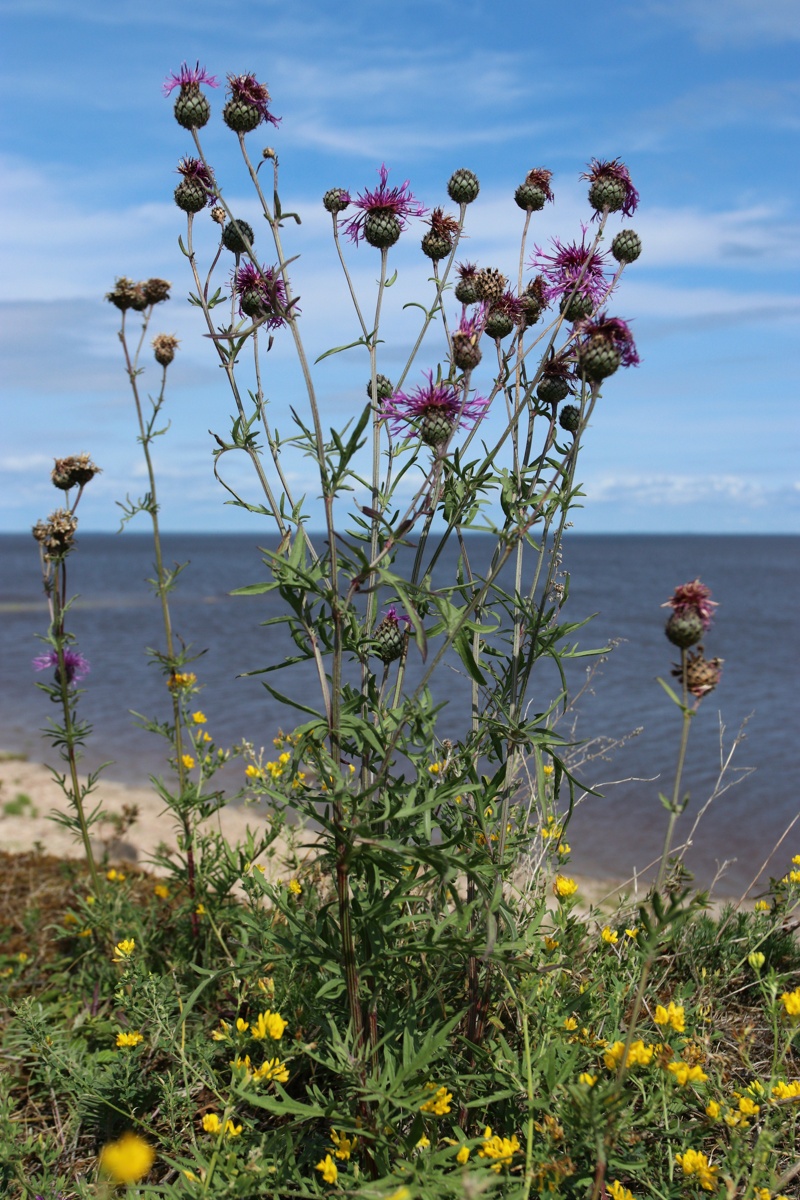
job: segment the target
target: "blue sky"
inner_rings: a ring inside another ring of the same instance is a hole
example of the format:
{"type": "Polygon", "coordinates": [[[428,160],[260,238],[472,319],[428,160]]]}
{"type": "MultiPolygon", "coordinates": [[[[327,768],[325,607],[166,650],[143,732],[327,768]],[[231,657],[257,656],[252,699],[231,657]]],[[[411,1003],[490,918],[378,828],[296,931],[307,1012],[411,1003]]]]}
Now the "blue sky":
{"type": "MultiPolygon", "coordinates": [[[[201,332],[199,315],[184,302],[191,280],[176,243],[185,221],[172,199],[177,161],[192,148],[160,90],[167,73],[197,59],[219,77],[251,70],[269,84],[281,128],[252,135],[255,155],[268,140],[280,154],[283,205],[301,213],[303,226],[287,229],[286,252],[302,254],[293,271],[311,355],[355,337],[320,197],[329,186],[374,187],[381,161],[429,207],[446,201],[445,182],[454,168],[467,165],[481,178],[481,194],[469,212],[463,256],[514,274],[522,221],[512,193],[532,166],[550,167],[557,201],[536,217],[531,241],[576,237],[591,214],[579,176],[592,156],[625,160],[642,199],[632,224],[645,246],[614,300],[614,313],[632,321],[643,364],[614,376],[596,410],[579,471],[588,497],[574,524],[577,531],[798,532],[800,525],[796,372],[788,369],[800,322],[798,166],[800,6],[793,0],[649,0],[561,5],[469,0],[357,0],[345,8],[321,3],[225,5],[215,0],[0,0],[3,46],[0,164],[3,178],[0,343],[4,417],[0,461],[0,531],[24,531],[55,506],[49,475],[53,457],[88,450],[104,471],[81,502],[84,529],[116,529],[119,500],[144,490],[132,408],[116,337],[116,311],[102,300],[117,275],[171,278],[174,299],[159,309],[152,331],[176,332],[183,342],[170,376],[168,436],[156,447],[163,520],[166,529],[252,530],[255,519],[226,506],[212,473],[209,428],[226,434],[232,404],[201,332]]],[[[391,375],[414,334],[405,303],[427,278],[416,225],[397,248],[398,284],[388,308],[384,371],[391,375]]],[[[202,140],[234,210],[257,225],[257,247],[267,255],[267,239],[239,167],[235,136],[221,124],[222,89],[209,93],[215,115],[202,140]]],[[[326,423],[336,424],[361,407],[368,368],[356,351],[322,363],[318,377],[326,423]]],[[[289,433],[288,406],[301,396],[288,342],[277,339],[265,385],[280,433],[289,433]]],[[[365,245],[350,255],[357,286],[367,296],[376,274],[378,254],[365,245]]],[[[290,464],[295,487],[313,499],[313,481],[302,460],[290,464]]],[[[154,369],[144,377],[144,388],[158,386],[154,369]]]]}

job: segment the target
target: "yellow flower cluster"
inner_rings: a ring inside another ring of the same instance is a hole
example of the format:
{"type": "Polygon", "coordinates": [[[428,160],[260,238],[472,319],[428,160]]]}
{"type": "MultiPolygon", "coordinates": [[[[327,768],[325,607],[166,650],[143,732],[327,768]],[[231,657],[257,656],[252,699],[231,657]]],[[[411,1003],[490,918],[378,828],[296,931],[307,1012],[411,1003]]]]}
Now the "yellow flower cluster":
{"type": "Polygon", "coordinates": [[[186,770],[191,770],[196,766],[195,759],[189,753],[182,755],[181,761],[183,765],[186,770]]]}
{"type": "Polygon", "coordinates": [[[656,1006],[654,1017],[655,1023],[662,1027],[668,1027],[677,1033],[685,1033],[685,1011],[683,1006],[674,1004],[671,1000],[666,1008],[660,1004],[656,1006]]]}
{"type": "MultiPolygon", "coordinates": [[[[645,1044],[641,1039],[636,1039],[631,1044],[627,1060],[627,1066],[646,1066],[651,1063],[655,1050],[654,1046],[645,1044]]],[[[606,1067],[610,1070],[616,1070],[623,1058],[625,1044],[621,1041],[616,1041],[604,1052],[604,1060],[606,1067]]]]}
{"type": "Polygon", "coordinates": [[[202,1119],[202,1126],[205,1132],[212,1134],[218,1134],[223,1131],[226,1137],[231,1138],[238,1137],[242,1132],[243,1126],[234,1124],[233,1120],[228,1119],[223,1123],[219,1116],[215,1113],[211,1112],[204,1115],[202,1119]]]}
{"type": "Polygon", "coordinates": [[[259,1014],[252,1024],[250,1031],[253,1038],[260,1040],[270,1037],[274,1040],[280,1040],[287,1025],[287,1021],[278,1014],[267,1010],[259,1014]]]}
{"type": "Polygon", "coordinates": [[[138,1031],[125,1032],[121,1031],[116,1034],[116,1046],[119,1048],[133,1048],[143,1041],[143,1035],[138,1031]]]}
{"type": "Polygon", "coordinates": [[[773,1087],[771,1092],[772,1098],[776,1100],[785,1099],[800,1099],[800,1080],[796,1080],[791,1082],[786,1082],[782,1081],[773,1087]]]}
{"type": "Polygon", "coordinates": [[[685,1086],[689,1083],[701,1083],[707,1081],[708,1077],[698,1065],[690,1065],[685,1062],[672,1062],[667,1065],[667,1071],[673,1075],[677,1083],[681,1086],[685,1086]]]}
{"type": "Polygon", "coordinates": [[[451,1112],[450,1103],[453,1098],[452,1093],[447,1090],[445,1086],[436,1087],[435,1083],[429,1083],[425,1086],[431,1090],[435,1090],[435,1094],[421,1105],[420,1111],[424,1113],[428,1113],[440,1116],[451,1112]]]}
{"type": "Polygon", "coordinates": [[[295,895],[298,895],[302,894],[302,886],[296,878],[292,878],[289,882],[287,886],[288,891],[295,895]]]}
{"type": "Polygon", "coordinates": [[[125,881],[126,877],[124,873],[120,872],[114,868],[112,868],[107,871],[106,875],[107,881],[121,883],[125,881]]]}
{"type": "Polygon", "coordinates": [[[493,1171],[498,1172],[505,1166],[509,1166],[512,1161],[513,1154],[520,1150],[520,1144],[516,1135],[512,1135],[511,1139],[500,1136],[492,1133],[491,1127],[485,1126],[483,1141],[478,1153],[480,1157],[494,1160],[490,1166],[493,1171]]]}
{"type": "Polygon", "coordinates": [[[685,1176],[697,1176],[697,1180],[703,1190],[712,1191],[716,1185],[716,1177],[719,1167],[710,1165],[705,1154],[696,1150],[690,1149],[676,1156],[676,1161],[681,1168],[685,1176]]]}
{"type": "Polygon", "coordinates": [[[565,899],[570,897],[576,893],[578,889],[578,884],[572,879],[563,875],[557,874],[554,882],[553,889],[556,896],[560,899],[565,899]]]}
{"type": "Polygon", "coordinates": [[[191,688],[196,684],[197,680],[196,674],[190,672],[186,673],[175,672],[167,679],[167,685],[170,690],[179,690],[191,688]]]}
{"type": "Polygon", "coordinates": [[[135,939],[131,938],[129,939],[124,939],[115,945],[114,951],[115,955],[112,962],[125,962],[131,957],[135,949],[135,939]]]}
{"type": "Polygon", "coordinates": [[[148,1142],[136,1134],[129,1131],[116,1141],[105,1145],[101,1151],[99,1159],[100,1169],[116,1183],[120,1184],[135,1183],[148,1174],[155,1160],[155,1152],[148,1142]]]}
{"type": "Polygon", "coordinates": [[[207,718],[203,712],[198,710],[192,714],[191,718],[193,723],[197,725],[202,725],[207,723],[207,718]]]}
{"type": "Polygon", "coordinates": [[[315,1169],[321,1172],[323,1180],[329,1184],[335,1184],[338,1179],[338,1170],[329,1152],[316,1166],[315,1169]]]}
{"type": "Polygon", "coordinates": [[[169,898],[170,893],[167,885],[160,883],[154,886],[154,893],[158,898],[163,899],[169,898]]]}
{"type": "Polygon", "coordinates": [[[608,926],[604,926],[601,932],[601,940],[605,943],[612,945],[618,944],[619,936],[617,932],[613,930],[608,926]]]}
{"type": "Polygon", "coordinates": [[[793,1021],[800,1019],[800,986],[791,992],[786,992],[781,995],[781,1001],[784,1006],[786,1015],[793,1021]]]}
{"type": "Polygon", "coordinates": [[[355,1137],[351,1137],[345,1133],[337,1133],[336,1129],[331,1127],[331,1139],[334,1144],[329,1153],[334,1153],[336,1157],[342,1161],[348,1161],[356,1148],[358,1139],[355,1137]]]}
{"type": "Polygon", "coordinates": [[[613,1200],[635,1200],[632,1192],[618,1181],[615,1180],[608,1184],[607,1189],[608,1196],[613,1200]]]}

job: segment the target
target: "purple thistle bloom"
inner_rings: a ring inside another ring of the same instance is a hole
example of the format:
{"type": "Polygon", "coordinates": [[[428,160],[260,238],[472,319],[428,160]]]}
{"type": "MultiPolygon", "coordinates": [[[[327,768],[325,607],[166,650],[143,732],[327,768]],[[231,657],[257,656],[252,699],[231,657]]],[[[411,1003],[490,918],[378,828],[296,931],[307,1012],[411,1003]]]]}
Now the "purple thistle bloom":
{"type": "Polygon", "coordinates": [[[409,632],[413,632],[413,628],[411,619],[407,614],[399,615],[395,605],[392,605],[382,613],[383,618],[394,623],[395,625],[399,625],[402,621],[408,626],[409,632]]]}
{"type": "MultiPolygon", "coordinates": [[[[233,288],[240,297],[249,296],[251,300],[240,304],[240,314],[258,318],[265,317],[268,329],[276,329],[284,326],[289,309],[284,281],[280,275],[277,267],[259,267],[250,262],[242,264],[233,274],[233,288]]],[[[293,307],[295,313],[300,311],[293,307]]]]}
{"type": "Polygon", "coordinates": [[[178,163],[177,170],[186,180],[197,180],[209,192],[208,204],[213,205],[215,201],[216,183],[213,171],[200,160],[192,157],[185,157],[178,163]]]}
{"type": "Polygon", "coordinates": [[[263,120],[277,127],[281,120],[269,113],[268,106],[271,98],[267,86],[258,81],[254,73],[247,73],[240,75],[228,75],[228,92],[232,100],[238,100],[242,101],[258,110],[263,120]]]}
{"type": "Polygon", "coordinates": [[[409,180],[405,180],[400,186],[389,189],[387,185],[389,170],[384,163],[379,170],[380,180],[380,187],[371,192],[368,188],[351,203],[362,211],[355,216],[349,219],[342,229],[356,245],[364,235],[364,225],[369,212],[381,212],[396,215],[402,229],[406,228],[410,216],[424,216],[427,211],[413,196],[409,190],[409,180]]]}
{"type": "Polygon", "coordinates": [[[713,609],[718,607],[718,603],[711,600],[711,590],[698,579],[677,587],[673,595],[662,607],[669,607],[673,608],[675,615],[680,617],[690,613],[695,613],[700,619],[703,625],[703,629],[707,631],[714,615],[713,609]]]}
{"type": "Polygon", "coordinates": [[[611,343],[621,356],[619,364],[626,367],[639,365],[640,361],[629,325],[621,318],[608,318],[605,313],[601,313],[591,320],[583,320],[576,325],[576,331],[581,337],[584,346],[593,338],[602,338],[611,343]]]}
{"type": "MultiPolygon", "coordinates": [[[[90,664],[79,652],[66,648],[63,652],[64,663],[66,672],[68,685],[81,681],[90,671],[90,664]]],[[[60,683],[59,670],[59,661],[58,652],[54,649],[35,658],[32,664],[35,670],[40,671],[52,668],[55,670],[55,677],[56,683],[60,683]]]]}
{"type": "MultiPolygon", "coordinates": [[[[625,197],[621,210],[625,216],[632,216],[636,209],[639,201],[639,194],[633,185],[627,166],[618,159],[607,161],[600,160],[593,158],[589,165],[589,171],[582,173],[580,178],[589,180],[591,184],[604,180],[614,180],[624,185],[625,197]]],[[[598,219],[600,215],[599,210],[592,219],[598,219]]]]}
{"type": "Polygon", "coordinates": [[[458,389],[446,382],[433,384],[432,372],[428,372],[428,385],[415,388],[410,394],[398,391],[383,403],[380,413],[381,418],[388,421],[392,433],[408,436],[415,433],[420,434],[426,440],[426,428],[447,429],[445,436],[437,439],[442,443],[457,427],[470,428],[483,417],[490,403],[488,399],[478,396],[463,399],[458,389]]]}
{"type": "Polygon", "coordinates": [[[219,86],[215,77],[208,74],[204,67],[200,68],[199,59],[195,68],[190,68],[186,62],[182,63],[179,72],[170,74],[162,86],[163,95],[169,96],[176,87],[187,87],[193,85],[197,86],[204,84],[215,88],[219,86]]]}
{"type": "Polygon", "coordinates": [[[479,339],[484,331],[488,307],[486,303],[482,301],[475,308],[471,316],[464,314],[461,318],[457,329],[454,334],[462,335],[466,339],[479,339]]]}
{"type": "Polygon", "coordinates": [[[578,293],[589,297],[594,305],[601,301],[607,290],[609,282],[604,275],[604,268],[608,258],[607,254],[591,250],[585,243],[586,228],[584,226],[581,244],[574,242],[565,245],[557,238],[551,239],[555,254],[546,254],[538,245],[528,267],[541,273],[545,281],[543,292],[545,303],[550,304],[553,300],[573,294],[579,278],[578,293]]]}

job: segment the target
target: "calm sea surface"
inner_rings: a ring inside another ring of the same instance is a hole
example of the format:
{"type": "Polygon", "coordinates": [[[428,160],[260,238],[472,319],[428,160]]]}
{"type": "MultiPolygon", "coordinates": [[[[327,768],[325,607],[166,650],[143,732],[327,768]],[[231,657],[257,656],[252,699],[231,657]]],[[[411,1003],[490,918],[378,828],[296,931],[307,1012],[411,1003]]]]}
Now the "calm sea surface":
{"type": "MultiPolygon", "coordinates": [[[[722,859],[734,859],[721,891],[744,889],[800,807],[798,799],[798,597],[800,593],[800,538],[785,536],[612,536],[568,534],[562,566],[570,575],[570,595],[562,618],[577,620],[597,614],[575,637],[582,649],[616,643],[578,704],[573,740],[592,741],[580,778],[604,795],[586,797],[577,810],[569,833],[575,871],[617,877],[642,868],[658,854],[666,817],[657,792],[670,791],[679,737],[680,716],[658,685],[678,656],[662,634],[666,612],[659,607],[679,584],[700,575],[720,604],[705,650],[726,660],[720,687],[703,701],[692,728],[684,782],[692,797],[683,829],[713,791],[720,768],[720,728],[725,754],[745,721],[745,735],[725,779],[732,784],[743,767],[756,769],[715,801],[704,818],[688,861],[700,883],[709,882],[722,859]]],[[[162,647],[159,606],[144,580],[152,573],[152,545],[147,535],[120,535],[83,534],[70,561],[69,593],[80,595],[69,623],[92,667],[80,711],[95,727],[86,758],[88,768],[113,758],[109,777],[140,783],[164,769],[163,742],[138,728],[130,711],[166,718],[164,679],[144,654],[148,646],[162,647]]],[[[248,535],[172,535],[165,538],[166,561],[190,562],[171,600],[176,631],[203,656],[192,666],[205,686],[201,703],[218,746],[247,739],[261,746],[294,721],[254,678],[238,678],[242,672],[273,664],[295,648],[280,627],[259,625],[280,611],[277,596],[230,597],[230,589],[267,578],[255,540],[248,535]]],[[[35,634],[47,632],[36,545],[28,535],[0,535],[0,746],[52,763],[57,759],[38,732],[50,716],[50,701],[35,687],[31,659],[42,650],[35,634]]],[[[467,726],[469,694],[468,682],[445,663],[434,698],[448,701],[440,721],[440,736],[459,738],[467,726]]],[[[316,697],[313,669],[271,674],[272,684],[313,705],[316,697]]],[[[533,709],[545,709],[557,683],[546,666],[533,681],[533,709]]],[[[772,870],[780,874],[800,847],[800,821],[776,856],[772,870]]],[[[469,541],[476,570],[488,559],[489,541],[478,536],[469,541]]],[[[568,675],[573,692],[586,682],[587,658],[571,665],[568,675]]],[[[452,577],[453,558],[442,564],[441,582],[452,577]]],[[[238,765],[227,769],[232,789],[239,784],[238,765]]],[[[560,727],[565,734],[573,728],[571,716],[560,727]]]]}

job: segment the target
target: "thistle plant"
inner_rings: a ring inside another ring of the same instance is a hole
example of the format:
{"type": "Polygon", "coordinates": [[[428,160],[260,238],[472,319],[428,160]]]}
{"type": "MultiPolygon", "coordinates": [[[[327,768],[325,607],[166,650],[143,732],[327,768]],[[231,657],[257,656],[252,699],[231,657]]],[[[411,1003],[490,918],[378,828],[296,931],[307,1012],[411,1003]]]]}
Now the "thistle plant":
{"type": "Polygon", "coordinates": [[[68,594],[68,559],[74,549],[78,522],[76,511],[85,487],[100,472],[87,453],[56,460],[51,476],[54,486],[64,494],[64,507],[54,510],[46,520],[37,522],[32,531],[39,546],[43,585],[49,608],[49,632],[41,640],[51,648],[33,660],[36,671],[52,671],[52,682],[38,681],[37,685],[61,710],[61,720],[51,720],[46,733],[67,765],[67,773],[53,772],[74,813],[60,816],[60,821],[78,835],[82,841],[95,895],[100,892],[101,886],[90,838],[91,826],[102,817],[98,807],[89,813],[84,802],[95,788],[101,768],[82,783],[78,775],[78,765],[81,749],[91,731],[90,724],[78,718],[77,708],[81,690],[77,686],[90,671],[89,662],[74,648],[75,636],[67,629],[67,618],[72,602],[68,594]]]}

